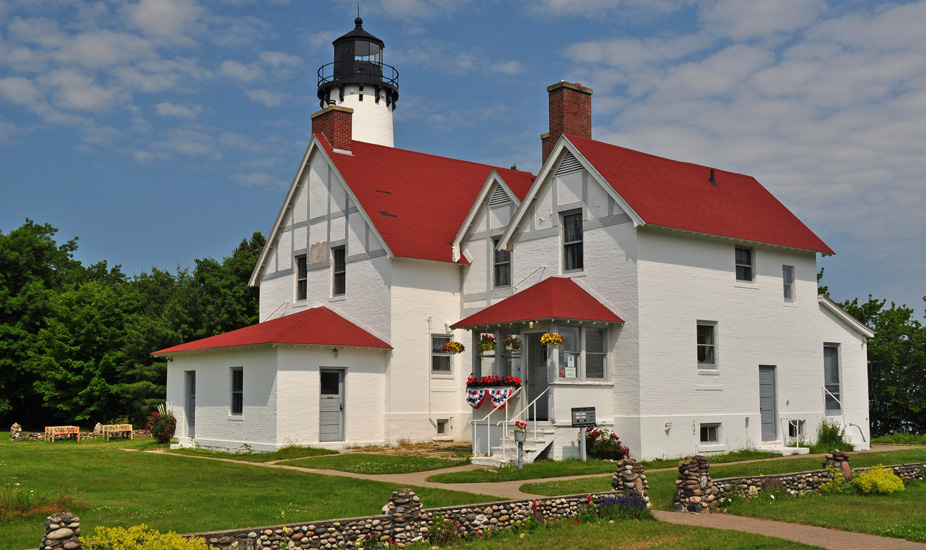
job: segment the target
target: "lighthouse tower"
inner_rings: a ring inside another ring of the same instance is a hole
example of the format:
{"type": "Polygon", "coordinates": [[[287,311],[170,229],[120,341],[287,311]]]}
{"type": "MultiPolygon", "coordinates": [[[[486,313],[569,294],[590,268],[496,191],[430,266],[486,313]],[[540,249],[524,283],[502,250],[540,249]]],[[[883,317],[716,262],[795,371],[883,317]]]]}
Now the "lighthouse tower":
{"type": "Polygon", "coordinates": [[[355,29],[333,41],[334,61],[319,68],[317,93],[321,107],[338,106],[353,109],[351,128],[353,140],[394,147],[393,124],[393,114],[398,98],[398,71],[393,67],[383,63],[384,42],[362,29],[362,20],[359,16],[355,21],[355,29]]]}

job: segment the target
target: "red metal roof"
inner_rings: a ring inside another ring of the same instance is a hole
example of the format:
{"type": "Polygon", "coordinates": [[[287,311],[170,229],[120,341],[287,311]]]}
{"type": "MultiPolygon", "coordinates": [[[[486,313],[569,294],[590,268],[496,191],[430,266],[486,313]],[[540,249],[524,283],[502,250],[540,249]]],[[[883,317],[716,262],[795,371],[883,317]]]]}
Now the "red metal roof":
{"type": "Polygon", "coordinates": [[[567,319],[621,323],[624,321],[569,278],[550,277],[476,313],[454,324],[452,328],[468,327],[513,322],[547,319],[567,319]]]}
{"type": "Polygon", "coordinates": [[[711,168],[664,158],[568,134],[568,139],[642,219],[646,224],[778,245],[830,254],[835,253],[753,177],[715,169],[714,174],[715,185],[710,182],[711,168]]]}
{"type": "Polygon", "coordinates": [[[156,351],[152,355],[168,355],[172,353],[227,348],[266,344],[295,344],[392,349],[390,345],[325,307],[317,307],[308,310],[214,336],[156,351]]]}
{"type": "Polygon", "coordinates": [[[520,200],[525,196],[534,178],[530,173],[356,141],[352,143],[352,154],[335,153],[324,135],[315,135],[395,256],[448,262],[452,262],[452,243],[461,225],[492,170],[496,171],[520,200]]]}

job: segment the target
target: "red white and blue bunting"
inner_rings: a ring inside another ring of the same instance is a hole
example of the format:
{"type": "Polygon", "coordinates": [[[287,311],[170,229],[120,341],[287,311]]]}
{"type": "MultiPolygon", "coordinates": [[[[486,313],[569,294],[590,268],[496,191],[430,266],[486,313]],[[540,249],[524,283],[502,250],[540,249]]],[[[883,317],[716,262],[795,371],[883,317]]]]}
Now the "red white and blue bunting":
{"type": "Polygon", "coordinates": [[[481,406],[487,394],[487,390],[483,388],[477,389],[467,389],[466,394],[466,401],[472,408],[477,409],[481,406]]]}
{"type": "Polygon", "coordinates": [[[493,408],[497,410],[502,409],[513,392],[515,388],[508,387],[488,389],[491,404],[493,408]]]}

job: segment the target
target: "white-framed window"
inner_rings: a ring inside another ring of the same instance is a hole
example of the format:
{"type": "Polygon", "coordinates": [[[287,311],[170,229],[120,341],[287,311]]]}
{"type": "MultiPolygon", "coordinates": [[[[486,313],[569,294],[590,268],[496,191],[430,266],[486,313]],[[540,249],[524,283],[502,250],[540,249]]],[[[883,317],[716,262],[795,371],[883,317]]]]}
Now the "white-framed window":
{"type": "Polygon", "coordinates": [[[302,301],[307,299],[307,259],[306,255],[300,255],[295,257],[296,263],[296,301],[302,301]]]}
{"type": "Polygon", "coordinates": [[[746,247],[735,247],[735,262],[736,280],[744,282],[753,282],[755,273],[754,264],[754,249],[746,247]]]}
{"type": "Polygon", "coordinates": [[[346,292],[346,250],[344,246],[331,247],[332,259],[332,296],[343,296],[346,292]]]}
{"type": "Polygon", "coordinates": [[[697,357],[698,367],[707,369],[716,368],[717,362],[717,326],[716,322],[706,321],[697,321],[697,357]]]}
{"type": "Polygon", "coordinates": [[[793,303],[795,300],[795,274],[793,266],[783,265],[782,268],[783,294],[784,303],[793,303]]]}
{"type": "Polygon", "coordinates": [[[438,435],[449,435],[449,419],[439,419],[435,421],[437,425],[436,427],[438,435]]]}
{"type": "Polygon", "coordinates": [[[583,217],[581,210],[564,213],[562,216],[563,235],[563,271],[581,271],[584,267],[583,217]]]}
{"type": "Polygon", "coordinates": [[[841,390],[839,366],[839,344],[824,344],[824,363],[825,413],[828,416],[835,416],[841,414],[841,390]]]}
{"type": "Polygon", "coordinates": [[[443,346],[451,341],[451,335],[431,335],[431,351],[432,363],[431,372],[434,374],[451,374],[451,354],[443,350],[443,346]]]}
{"type": "Polygon", "coordinates": [[[720,443],[721,429],[721,423],[702,423],[700,426],[700,444],[716,444],[720,443]]]}
{"type": "Polygon", "coordinates": [[[492,237],[493,255],[493,266],[494,270],[493,277],[493,283],[495,288],[502,288],[510,286],[510,265],[511,263],[510,252],[506,250],[499,250],[497,247],[501,237],[492,237]]]}
{"type": "Polygon", "coordinates": [[[558,357],[557,362],[558,379],[565,380],[604,381],[607,377],[607,342],[606,329],[597,327],[561,326],[557,327],[557,332],[563,337],[564,343],[557,350],[558,357]]]}
{"type": "Polygon", "coordinates": [[[231,389],[230,394],[230,415],[243,415],[243,367],[232,367],[230,370],[230,385],[231,389]]]}

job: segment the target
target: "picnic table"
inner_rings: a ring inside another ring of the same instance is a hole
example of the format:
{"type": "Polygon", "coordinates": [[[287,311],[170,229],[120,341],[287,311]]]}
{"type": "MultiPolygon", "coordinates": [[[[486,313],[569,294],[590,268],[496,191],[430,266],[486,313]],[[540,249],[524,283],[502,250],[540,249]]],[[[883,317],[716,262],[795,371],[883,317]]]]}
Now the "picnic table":
{"type": "Polygon", "coordinates": [[[47,441],[50,439],[53,443],[57,436],[66,436],[75,435],[78,442],[80,441],[80,428],[76,426],[49,426],[45,428],[45,440],[47,441]]]}
{"type": "Polygon", "coordinates": [[[110,425],[105,425],[101,428],[105,439],[108,440],[112,434],[123,434],[127,432],[129,435],[130,439],[134,439],[134,427],[130,424],[112,424],[110,425]]]}

